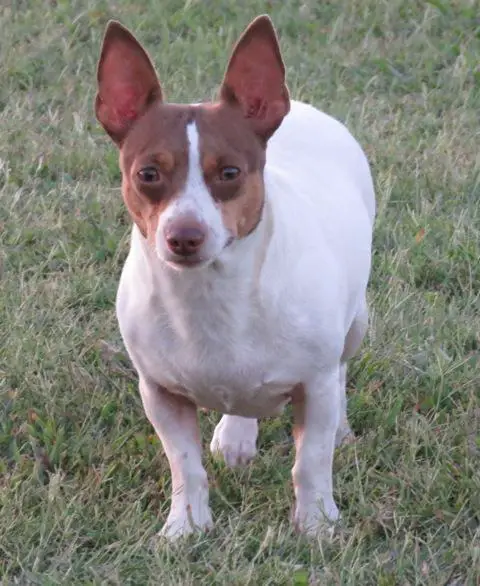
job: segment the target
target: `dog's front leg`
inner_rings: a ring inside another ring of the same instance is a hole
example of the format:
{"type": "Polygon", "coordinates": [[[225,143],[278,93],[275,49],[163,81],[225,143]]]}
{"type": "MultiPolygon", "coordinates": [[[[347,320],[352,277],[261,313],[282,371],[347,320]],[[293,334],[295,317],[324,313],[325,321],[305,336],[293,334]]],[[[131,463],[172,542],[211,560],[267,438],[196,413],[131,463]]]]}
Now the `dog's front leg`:
{"type": "Polygon", "coordinates": [[[332,481],[332,469],[335,438],[340,415],[339,371],[338,367],[318,374],[313,380],[303,386],[302,391],[297,394],[293,401],[294,421],[294,435],[296,451],[296,458],[292,473],[296,502],[294,521],[298,530],[309,535],[315,535],[330,522],[338,519],[339,513],[333,498],[332,481]]]}
{"type": "Polygon", "coordinates": [[[170,465],[172,480],[172,497],[171,508],[166,522],[160,534],[170,539],[175,539],[190,534],[196,529],[203,530],[212,527],[212,519],[208,501],[208,479],[201,460],[201,441],[195,405],[183,397],[170,393],[162,387],[140,379],[139,388],[146,414],[161,441],[170,465]]]}

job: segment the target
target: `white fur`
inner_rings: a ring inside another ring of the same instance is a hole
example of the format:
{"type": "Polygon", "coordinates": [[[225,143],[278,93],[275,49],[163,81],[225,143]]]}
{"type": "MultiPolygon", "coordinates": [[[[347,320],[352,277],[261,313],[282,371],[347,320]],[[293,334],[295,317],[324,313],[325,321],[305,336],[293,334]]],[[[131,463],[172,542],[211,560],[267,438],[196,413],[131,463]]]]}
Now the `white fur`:
{"type": "MultiPolygon", "coordinates": [[[[336,432],[341,438],[344,425],[345,361],[355,353],[365,333],[367,314],[365,295],[370,270],[372,229],[375,212],[374,192],[368,163],[357,142],[342,124],[308,105],[293,101],[290,113],[268,143],[265,174],[266,202],[262,221],[251,235],[222,250],[220,245],[227,232],[217,223],[220,217],[200,176],[194,127],[189,127],[190,167],[187,189],[161,221],[165,223],[172,214],[195,211],[208,224],[218,256],[205,268],[176,271],[160,260],[134,227],[130,252],[121,277],[116,309],[123,339],[141,379],[140,389],[147,414],[162,441],[173,472],[172,507],[165,532],[170,536],[180,536],[192,530],[186,519],[186,506],[191,505],[194,525],[207,528],[211,522],[193,404],[241,417],[254,418],[277,414],[288,401],[292,387],[302,383],[305,397],[294,405],[296,432],[296,458],[293,475],[296,498],[295,522],[305,533],[316,533],[326,521],[339,517],[332,495],[332,462],[336,432]]],[[[222,419],[211,448],[222,451],[227,460],[235,464],[252,457],[255,447],[242,445],[242,424],[222,419]]],[[[255,444],[256,427],[247,426],[246,441],[255,444]]],[[[164,246],[157,238],[157,248],[164,246]]]]}

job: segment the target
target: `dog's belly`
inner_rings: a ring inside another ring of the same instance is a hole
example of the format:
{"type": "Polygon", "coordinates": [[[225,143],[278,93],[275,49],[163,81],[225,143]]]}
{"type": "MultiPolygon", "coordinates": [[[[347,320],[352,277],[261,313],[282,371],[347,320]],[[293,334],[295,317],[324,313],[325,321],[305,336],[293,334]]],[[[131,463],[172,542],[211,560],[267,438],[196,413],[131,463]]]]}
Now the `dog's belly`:
{"type": "Polygon", "coordinates": [[[243,387],[238,389],[237,385],[213,382],[209,385],[199,384],[192,388],[187,388],[186,386],[168,385],[168,391],[187,397],[200,408],[216,410],[228,414],[254,418],[274,416],[281,414],[284,408],[290,401],[292,391],[295,386],[290,383],[284,384],[279,383],[261,384],[255,387],[243,387]]]}
{"type": "Polygon", "coordinates": [[[279,415],[292,397],[292,392],[303,379],[304,363],[299,370],[299,362],[282,361],[277,358],[266,363],[260,356],[258,361],[240,362],[226,359],[207,364],[196,362],[193,358],[171,361],[155,353],[150,355],[137,356],[140,370],[157,383],[172,393],[181,395],[189,399],[200,408],[216,410],[222,413],[255,418],[279,415]]]}
{"type": "MultiPolygon", "coordinates": [[[[252,310],[256,314],[249,318],[247,309],[241,306],[240,316],[236,314],[235,309],[225,308],[225,301],[214,297],[203,300],[196,311],[179,311],[179,318],[172,310],[171,314],[166,311],[161,299],[153,298],[143,305],[137,299],[130,308],[125,300],[118,304],[117,310],[123,338],[135,367],[141,376],[163,387],[171,393],[185,396],[200,408],[212,409],[227,414],[256,418],[278,415],[292,398],[292,393],[298,385],[305,384],[314,377],[321,365],[323,353],[323,339],[318,333],[318,311],[304,312],[286,305],[279,311],[261,311],[255,306],[252,310]]],[[[184,306],[192,306],[194,301],[190,302],[184,306]]]]}

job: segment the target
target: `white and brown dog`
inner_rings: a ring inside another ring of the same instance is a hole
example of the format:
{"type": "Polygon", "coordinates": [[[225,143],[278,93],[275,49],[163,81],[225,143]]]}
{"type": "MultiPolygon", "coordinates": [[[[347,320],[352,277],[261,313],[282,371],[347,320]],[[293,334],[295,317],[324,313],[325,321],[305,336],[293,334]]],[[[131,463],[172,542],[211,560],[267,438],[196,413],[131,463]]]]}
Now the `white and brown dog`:
{"type": "Polygon", "coordinates": [[[368,162],[358,143],[341,123],[305,103],[290,101],[276,33],[268,16],[260,16],[244,31],[231,56],[217,102],[185,105],[166,103],[152,63],[136,38],[116,21],[108,23],[98,66],[97,118],[119,148],[123,197],[134,222],[130,251],[122,273],[117,300],[117,314],[123,340],[139,376],[139,386],[144,408],[164,447],[172,472],[172,505],[162,534],[172,539],[212,525],[207,477],[203,464],[196,407],[215,409],[224,414],[215,430],[210,449],[222,455],[229,466],[245,464],[255,456],[259,417],[277,415],[289,401],[293,405],[296,458],[292,473],[296,500],[294,523],[304,533],[313,534],[340,515],[332,495],[332,463],[334,447],[349,431],[345,409],[346,362],[357,351],[367,328],[366,290],[370,271],[375,198],[368,162]]]}

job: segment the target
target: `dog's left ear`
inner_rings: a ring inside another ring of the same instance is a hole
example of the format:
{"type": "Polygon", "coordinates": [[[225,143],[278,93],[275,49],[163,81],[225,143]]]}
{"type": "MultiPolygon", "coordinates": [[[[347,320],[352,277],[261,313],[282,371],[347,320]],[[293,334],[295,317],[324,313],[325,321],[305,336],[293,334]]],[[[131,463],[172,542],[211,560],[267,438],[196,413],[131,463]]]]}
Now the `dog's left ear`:
{"type": "Polygon", "coordinates": [[[130,31],[114,20],[107,24],[97,71],[98,91],[96,98],[95,107],[97,118],[107,132],[117,144],[121,144],[132,125],[146,110],[151,103],[162,100],[162,92],[158,78],[151,61],[146,52],[130,31]]]}
{"type": "Polygon", "coordinates": [[[249,120],[258,136],[266,142],[279,126],[290,108],[289,92],[285,82],[285,68],[281,55],[277,36],[272,22],[267,15],[262,15],[253,20],[241,36],[234,49],[228,65],[220,91],[220,98],[229,103],[240,107],[244,116],[249,120]]]}

